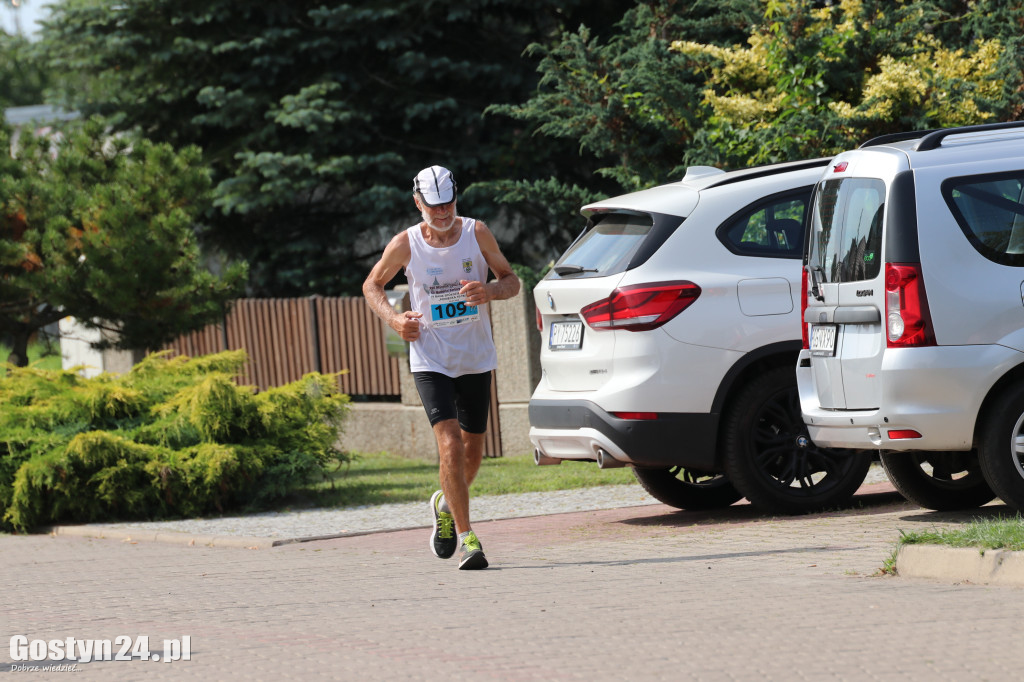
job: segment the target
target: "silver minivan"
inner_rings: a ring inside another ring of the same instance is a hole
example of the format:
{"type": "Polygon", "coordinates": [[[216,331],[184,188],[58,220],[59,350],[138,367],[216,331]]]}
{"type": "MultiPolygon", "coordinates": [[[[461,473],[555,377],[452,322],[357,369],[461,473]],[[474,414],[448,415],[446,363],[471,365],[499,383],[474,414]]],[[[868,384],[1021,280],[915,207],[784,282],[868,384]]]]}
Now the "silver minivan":
{"type": "Polygon", "coordinates": [[[803,346],[796,369],[801,410],[813,442],[824,447],[878,450],[891,481],[908,499],[931,509],[970,508],[996,498],[1024,510],[1024,121],[948,129],[882,137],[835,157],[817,184],[804,247],[803,346]]]}

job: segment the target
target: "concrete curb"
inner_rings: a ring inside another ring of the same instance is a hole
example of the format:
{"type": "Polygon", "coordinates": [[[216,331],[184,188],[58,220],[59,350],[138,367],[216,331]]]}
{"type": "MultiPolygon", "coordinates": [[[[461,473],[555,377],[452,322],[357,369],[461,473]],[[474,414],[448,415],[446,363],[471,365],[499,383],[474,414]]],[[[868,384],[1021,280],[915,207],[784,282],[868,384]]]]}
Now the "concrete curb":
{"type": "Polygon", "coordinates": [[[946,581],[982,584],[1024,586],[1024,552],[1001,550],[981,550],[977,548],[959,548],[930,544],[901,545],[897,554],[896,568],[898,576],[912,578],[926,578],[946,581]]]}
{"type": "Polygon", "coordinates": [[[235,536],[217,536],[165,531],[160,532],[136,528],[127,528],[115,529],[96,526],[82,525],[80,526],[55,526],[46,530],[51,536],[67,536],[117,540],[128,543],[139,542],[158,542],[181,545],[192,546],[227,547],[254,549],[271,548],[282,541],[266,538],[235,536]]]}
{"type": "Polygon", "coordinates": [[[416,526],[408,528],[395,528],[337,533],[333,534],[283,538],[274,538],[250,536],[229,536],[200,534],[177,531],[154,531],[149,529],[128,527],[116,528],[98,525],[73,525],[44,528],[41,532],[53,536],[80,537],[116,540],[127,543],[142,542],[154,542],[190,546],[226,547],[250,549],[267,549],[292,544],[359,536],[373,534],[398,532],[406,530],[425,529],[431,526],[416,526]]]}

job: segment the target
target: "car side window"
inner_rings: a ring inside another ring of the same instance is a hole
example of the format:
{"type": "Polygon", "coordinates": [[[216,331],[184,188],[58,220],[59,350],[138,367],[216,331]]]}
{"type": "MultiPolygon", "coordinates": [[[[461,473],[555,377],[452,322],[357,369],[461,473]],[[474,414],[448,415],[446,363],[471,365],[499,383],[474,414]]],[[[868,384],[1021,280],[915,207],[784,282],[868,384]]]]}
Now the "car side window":
{"type": "Polygon", "coordinates": [[[946,202],[964,234],[979,253],[997,263],[1014,266],[1024,266],[1024,170],[1009,173],[953,178],[946,180],[941,187],[946,202]]]}
{"type": "Polygon", "coordinates": [[[769,257],[800,258],[802,253],[803,226],[811,189],[807,188],[798,192],[772,197],[745,208],[722,225],[717,232],[719,238],[729,250],[739,255],[769,257]]]}

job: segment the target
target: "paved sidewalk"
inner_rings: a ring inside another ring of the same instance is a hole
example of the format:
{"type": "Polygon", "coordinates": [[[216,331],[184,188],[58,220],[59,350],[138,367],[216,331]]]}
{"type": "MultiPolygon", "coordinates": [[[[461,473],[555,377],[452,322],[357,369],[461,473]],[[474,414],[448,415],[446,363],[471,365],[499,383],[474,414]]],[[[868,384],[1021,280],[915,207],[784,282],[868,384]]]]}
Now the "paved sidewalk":
{"type": "MultiPolygon", "coordinates": [[[[153,643],[189,636],[192,660],[167,663],[136,660],[77,663],[76,680],[196,679],[409,680],[1017,680],[1024,662],[1019,636],[1024,589],[878,575],[902,531],[957,526],[976,516],[1007,512],[999,504],[967,513],[933,513],[911,506],[884,484],[863,489],[852,509],[805,517],[765,518],[744,504],[713,513],[681,512],[659,504],[484,522],[476,526],[493,568],[478,572],[459,572],[454,562],[434,559],[422,529],[344,537],[257,550],[52,536],[0,536],[0,581],[6,602],[0,616],[2,645],[14,634],[33,640],[148,638],[153,643]]],[[[4,645],[0,650],[0,673],[21,664],[4,645]]]]}

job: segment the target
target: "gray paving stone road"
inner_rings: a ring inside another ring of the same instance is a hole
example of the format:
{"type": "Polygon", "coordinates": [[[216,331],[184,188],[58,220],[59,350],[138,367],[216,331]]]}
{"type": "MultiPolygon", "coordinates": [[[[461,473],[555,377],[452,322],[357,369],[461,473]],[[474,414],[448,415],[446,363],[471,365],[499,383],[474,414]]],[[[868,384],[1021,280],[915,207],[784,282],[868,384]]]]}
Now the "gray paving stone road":
{"type": "Polygon", "coordinates": [[[967,513],[933,513],[911,506],[883,484],[864,488],[851,509],[804,517],[766,518],[742,504],[714,513],[693,513],[652,505],[491,521],[476,525],[493,567],[482,572],[459,572],[454,562],[434,559],[422,529],[379,533],[254,550],[42,535],[0,537],[0,581],[5,599],[0,618],[0,672],[51,663],[18,661],[20,640],[83,640],[149,637],[151,649],[162,653],[161,641],[189,637],[191,660],[70,662],[75,680],[272,680],[1017,680],[1024,665],[1021,635],[1024,589],[893,577],[878,574],[902,530],[955,526],[981,514],[1006,513],[999,505],[967,513]]]}

